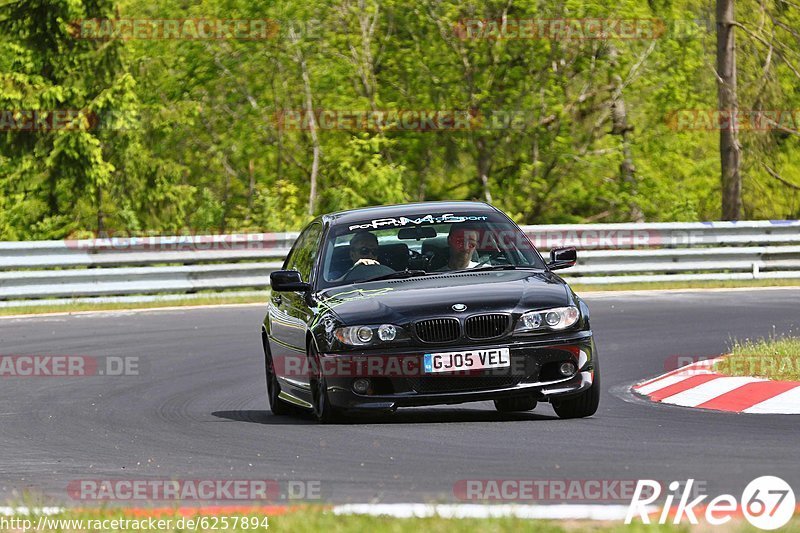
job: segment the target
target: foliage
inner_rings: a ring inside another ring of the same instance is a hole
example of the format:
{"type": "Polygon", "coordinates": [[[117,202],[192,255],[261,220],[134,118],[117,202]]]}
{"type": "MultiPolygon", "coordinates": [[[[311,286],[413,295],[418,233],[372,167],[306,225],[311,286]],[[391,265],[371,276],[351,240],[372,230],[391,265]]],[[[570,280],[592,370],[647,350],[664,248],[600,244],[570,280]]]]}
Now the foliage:
{"type": "MultiPolygon", "coordinates": [[[[296,230],[316,214],[366,205],[442,199],[487,199],[523,223],[710,220],[720,217],[718,131],[674,130],[668,119],[676,110],[716,108],[714,4],[683,0],[601,2],[589,1],[364,0],[247,2],[243,0],[200,0],[172,5],[141,0],[0,0],[0,118],[26,110],[82,110],[74,128],[29,132],[0,127],[0,239],[49,239],[96,233],[267,231],[296,230]],[[277,32],[268,39],[80,39],[71,22],[87,19],[269,19],[277,22],[277,32]],[[523,39],[463,38],[464,20],[582,19],[662,20],[664,32],[652,39],[523,39]],[[470,112],[476,121],[470,129],[442,131],[396,128],[287,128],[280,120],[286,113],[306,111],[309,100],[317,111],[357,112],[402,110],[470,112]],[[308,213],[312,173],[317,183],[314,213],[308,213]],[[315,150],[319,155],[318,169],[312,163],[315,150]],[[625,127],[618,121],[623,106],[625,127]]],[[[741,109],[800,110],[800,13],[793,2],[741,0],[736,5],[743,23],[737,37],[741,109]]],[[[800,218],[800,161],[795,155],[800,137],[796,128],[741,132],[746,218],[800,218]]]]}

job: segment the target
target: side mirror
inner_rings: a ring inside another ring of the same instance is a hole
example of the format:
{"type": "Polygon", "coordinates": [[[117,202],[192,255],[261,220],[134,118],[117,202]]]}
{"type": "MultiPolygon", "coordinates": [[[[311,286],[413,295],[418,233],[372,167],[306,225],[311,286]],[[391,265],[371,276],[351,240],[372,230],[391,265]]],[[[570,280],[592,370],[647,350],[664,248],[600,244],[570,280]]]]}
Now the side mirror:
{"type": "Polygon", "coordinates": [[[575,247],[566,247],[562,248],[555,248],[550,251],[550,261],[546,264],[550,270],[555,270],[567,268],[574,266],[577,260],[577,252],[575,247]]]}
{"type": "Polygon", "coordinates": [[[310,288],[310,284],[302,281],[301,275],[298,271],[290,270],[280,270],[270,273],[270,284],[273,291],[283,292],[290,291],[298,291],[305,292],[310,288]]]}

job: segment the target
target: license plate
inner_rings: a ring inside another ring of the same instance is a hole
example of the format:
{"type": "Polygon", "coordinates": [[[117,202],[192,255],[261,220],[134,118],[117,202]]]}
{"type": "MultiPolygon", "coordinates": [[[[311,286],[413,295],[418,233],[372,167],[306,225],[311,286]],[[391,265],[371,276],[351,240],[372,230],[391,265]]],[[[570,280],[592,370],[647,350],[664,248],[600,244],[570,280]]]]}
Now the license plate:
{"type": "Polygon", "coordinates": [[[460,370],[471,370],[510,367],[510,354],[508,348],[499,348],[495,349],[462,351],[456,352],[428,353],[424,354],[424,369],[425,373],[448,372],[460,370]]]}

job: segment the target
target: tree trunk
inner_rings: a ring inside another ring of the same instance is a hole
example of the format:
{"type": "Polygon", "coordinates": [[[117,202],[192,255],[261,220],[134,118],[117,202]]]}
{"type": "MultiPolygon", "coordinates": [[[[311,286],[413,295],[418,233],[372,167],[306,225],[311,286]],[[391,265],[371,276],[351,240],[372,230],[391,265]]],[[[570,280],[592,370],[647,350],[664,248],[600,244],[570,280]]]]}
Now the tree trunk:
{"type": "Polygon", "coordinates": [[[308,207],[308,212],[310,216],[314,215],[316,207],[317,187],[317,175],[318,175],[321,152],[320,141],[318,137],[317,128],[313,106],[313,97],[309,72],[305,57],[300,47],[299,37],[291,26],[289,33],[290,38],[295,46],[295,60],[300,64],[304,90],[306,112],[308,115],[308,122],[312,145],[313,152],[312,159],[312,165],[310,177],[310,187],[308,207]]]}
{"type": "Polygon", "coordinates": [[[734,0],[716,0],[717,36],[718,105],[721,116],[728,116],[728,121],[720,130],[720,150],[722,197],[722,219],[727,220],[736,220],[740,218],[742,205],[740,163],[741,153],[736,122],[738,112],[737,81],[734,24],[734,0]]]}
{"type": "Polygon", "coordinates": [[[248,167],[249,173],[248,203],[248,213],[247,217],[249,220],[252,216],[255,188],[254,160],[250,158],[248,167]]]}
{"type": "Polygon", "coordinates": [[[98,184],[96,191],[97,215],[97,233],[96,233],[99,238],[103,238],[107,237],[107,234],[105,228],[103,206],[103,199],[102,188],[98,184]]]}
{"type": "Polygon", "coordinates": [[[491,156],[483,138],[479,138],[476,143],[477,147],[477,157],[478,155],[477,165],[478,175],[484,201],[490,204],[493,202],[489,184],[489,175],[491,164],[491,156]]]}
{"type": "Polygon", "coordinates": [[[611,134],[619,136],[621,141],[623,160],[619,165],[620,178],[631,198],[628,207],[628,219],[632,222],[644,222],[644,216],[638,203],[635,199],[638,193],[638,186],[636,174],[636,169],[633,159],[630,136],[633,126],[629,125],[626,105],[622,96],[623,86],[623,79],[614,71],[618,66],[618,51],[612,44],[609,53],[611,59],[610,68],[610,84],[614,88],[612,92],[611,111],[612,127],[611,134]]]}

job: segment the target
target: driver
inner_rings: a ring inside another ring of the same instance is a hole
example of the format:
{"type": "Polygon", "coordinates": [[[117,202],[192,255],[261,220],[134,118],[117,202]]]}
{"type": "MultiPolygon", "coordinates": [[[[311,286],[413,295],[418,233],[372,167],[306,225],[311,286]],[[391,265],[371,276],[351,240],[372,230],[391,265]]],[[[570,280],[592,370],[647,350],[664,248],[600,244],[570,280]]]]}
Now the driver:
{"type": "Polygon", "coordinates": [[[356,233],[351,239],[349,243],[349,251],[350,257],[353,262],[353,267],[360,265],[376,265],[380,264],[377,258],[378,246],[378,240],[376,236],[368,231],[363,230],[356,233]]]}
{"type": "Polygon", "coordinates": [[[339,275],[334,277],[334,281],[342,281],[351,272],[357,267],[363,265],[381,265],[377,258],[378,246],[378,240],[375,235],[366,230],[362,230],[354,234],[349,243],[349,256],[354,265],[339,275]]]}
{"type": "Polygon", "coordinates": [[[450,229],[448,236],[449,254],[448,262],[437,270],[443,271],[450,270],[459,270],[473,268],[480,263],[471,260],[477,247],[479,238],[479,232],[477,228],[467,225],[453,224],[450,229]]]}

